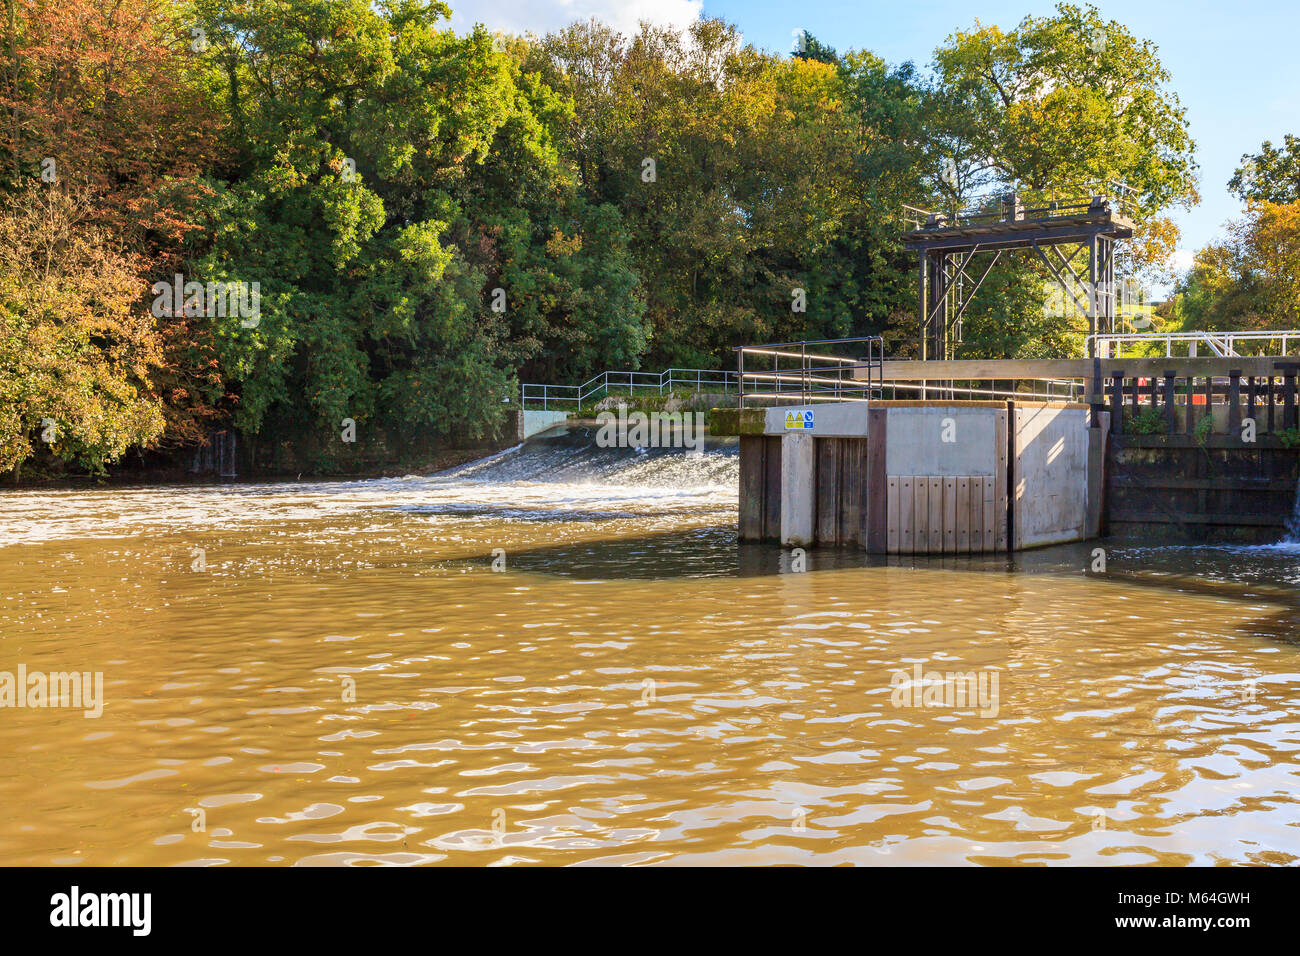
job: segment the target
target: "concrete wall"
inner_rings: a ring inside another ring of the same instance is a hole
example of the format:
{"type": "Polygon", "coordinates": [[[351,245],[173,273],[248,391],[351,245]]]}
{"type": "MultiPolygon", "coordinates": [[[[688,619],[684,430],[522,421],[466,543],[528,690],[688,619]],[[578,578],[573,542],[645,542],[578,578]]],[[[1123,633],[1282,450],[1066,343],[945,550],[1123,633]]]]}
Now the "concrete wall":
{"type": "Polygon", "coordinates": [[[566,421],[568,417],[568,412],[549,410],[524,410],[520,416],[518,437],[521,441],[566,421]]]}
{"type": "MultiPolygon", "coordinates": [[[[788,547],[825,543],[864,545],[871,551],[954,552],[1018,549],[1084,539],[1095,533],[1101,508],[1096,488],[1090,502],[1090,472],[1099,484],[1104,450],[1098,430],[1089,428],[1087,407],[1065,404],[1016,406],[1012,420],[1005,403],[877,402],[775,407],[762,410],[762,431],[741,431],[741,539],[778,539],[788,547]],[[810,409],[813,413],[813,428],[786,428],[788,417],[810,409]],[[1008,501],[1008,471],[1015,476],[1014,488],[1008,501]],[[902,545],[909,528],[913,532],[910,547],[902,545]],[[836,445],[851,440],[858,442],[851,449],[836,445]],[[916,540],[917,527],[925,531],[925,541],[916,540]],[[851,460],[852,474],[844,473],[845,462],[851,460]]],[[[737,416],[737,428],[749,427],[737,416]]]]}
{"type": "Polygon", "coordinates": [[[815,475],[814,440],[813,434],[794,432],[781,437],[780,533],[782,545],[790,547],[808,547],[814,543],[815,503],[815,475]]]}
{"type": "Polygon", "coordinates": [[[867,422],[868,404],[861,402],[823,403],[809,405],[777,406],[764,409],[764,433],[771,435],[781,435],[789,433],[802,433],[804,429],[793,429],[785,427],[788,417],[793,414],[802,419],[805,412],[812,411],[814,415],[814,426],[811,433],[819,437],[866,437],[868,427],[867,422]]]}
{"type": "Polygon", "coordinates": [[[885,469],[889,476],[995,476],[998,472],[1000,453],[998,441],[998,423],[1006,420],[1005,408],[988,407],[926,406],[888,408],[888,440],[885,469]]]}
{"type": "Polygon", "coordinates": [[[1089,433],[1087,409],[1018,405],[1015,409],[1015,479],[1013,503],[1014,548],[1018,549],[1085,539],[1087,535],[1088,511],[1089,433]]]}

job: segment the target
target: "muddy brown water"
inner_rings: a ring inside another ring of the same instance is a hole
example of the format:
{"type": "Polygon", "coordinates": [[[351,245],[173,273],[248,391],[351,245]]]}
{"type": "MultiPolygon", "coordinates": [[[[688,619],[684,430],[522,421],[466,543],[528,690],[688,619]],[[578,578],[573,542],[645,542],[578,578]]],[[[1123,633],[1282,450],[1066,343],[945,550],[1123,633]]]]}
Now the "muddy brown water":
{"type": "Polygon", "coordinates": [[[575,439],[531,446],[445,477],[349,482],[0,493],[0,673],[101,672],[103,715],[71,707],[0,707],[0,864],[525,864],[1150,864],[1295,863],[1300,857],[1300,646],[1294,640],[1300,549],[1107,547],[1105,574],[1092,571],[1096,544],[997,558],[872,561],[860,554],[810,551],[797,561],[777,548],[737,545],[735,447],[700,456],[597,452],[575,439]],[[956,700],[949,674],[982,679],[983,699],[956,700]]]}

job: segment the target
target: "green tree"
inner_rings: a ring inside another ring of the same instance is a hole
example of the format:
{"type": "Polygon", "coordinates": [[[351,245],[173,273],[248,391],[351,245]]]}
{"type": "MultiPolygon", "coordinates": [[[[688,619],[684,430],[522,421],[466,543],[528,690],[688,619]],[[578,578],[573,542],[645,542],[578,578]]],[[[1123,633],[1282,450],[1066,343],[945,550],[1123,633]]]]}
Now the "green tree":
{"type": "Polygon", "coordinates": [[[1258,154],[1243,154],[1242,166],[1237,169],[1228,184],[1229,189],[1244,201],[1251,201],[1287,204],[1300,201],[1300,139],[1292,134],[1285,134],[1282,149],[1275,148],[1270,141],[1264,141],[1258,154]]]}
{"type": "MultiPolygon", "coordinates": [[[[1194,148],[1185,114],[1152,42],[1134,37],[1121,23],[1103,20],[1095,7],[1060,3],[1052,17],[1027,17],[1012,31],[981,25],[953,34],[934,54],[936,82],[928,97],[927,125],[932,161],[932,189],[942,205],[953,208],[972,202],[978,193],[1015,190],[1030,204],[1078,198],[1095,189],[1122,201],[1121,212],[1135,222],[1138,234],[1118,251],[1120,276],[1158,280],[1171,279],[1171,255],[1179,237],[1169,210],[1196,202],[1194,148]]],[[[1057,350],[1078,352],[1083,346],[1083,313],[1066,322],[1043,309],[1051,274],[1037,262],[1010,259],[999,264],[965,317],[966,353],[1025,355],[1057,350]],[[998,290],[1017,290],[1004,300],[995,295],[998,290]]]]}
{"type": "Polygon", "coordinates": [[[215,331],[223,366],[239,387],[236,424],[255,433],[268,420],[335,431],[341,419],[453,437],[478,436],[496,426],[517,368],[548,349],[573,351],[566,369],[588,370],[609,357],[633,363],[643,343],[636,280],[621,252],[625,244],[616,212],[582,202],[559,164],[550,129],[567,115],[567,105],[522,66],[525,50],[477,29],[461,37],[442,27],[444,4],[402,0],[377,8],[362,0],[261,0],[236,7],[201,5],[211,44],[211,65],[240,140],[240,174],[219,189],[211,207],[212,247],[197,265],[204,278],[261,283],[259,322],[218,321],[215,331]]]}
{"type": "Polygon", "coordinates": [[[826,54],[785,59],[743,45],[733,26],[707,19],[682,32],[647,26],[628,39],[597,23],[578,24],[546,38],[542,45],[553,67],[546,81],[572,98],[575,116],[559,147],[572,160],[590,201],[615,205],[625,222],[637,271],[642,275],[651,340],[648,361],[653,367],[731,364],[730,346],[767,339],[820,338],[880,330],[903,303],[910,267],[900,252],[896,217],[902,197],[915,195],[919,184],[914,147],[917,91],[909,68],[891,71],[869,54],[836,55],[818,42],[806,47],[826,54]]]}
{"type": "Polygon", "coordinates": [[[1095,7],[1059,3],[1053,17],[1027,17],[1011,32],[979,25],[952,35],[935,53],[936,76],[946,92],[953,120],[969,147],[964,159],[986,171],[996,185],[1024,193],[1030,200],[1070,198],[1087,184],[1118,182],[1130,188],[1124,208],[1143,231],[1127,264],[1132,272],[1162,276],[1177,237],[1166,215],[1173,206],[1188,206],[1196,200],[1194,148],[1185,114],[1152,42],[1134,37],[1120,22],[1103,20],[1095,7]]]}

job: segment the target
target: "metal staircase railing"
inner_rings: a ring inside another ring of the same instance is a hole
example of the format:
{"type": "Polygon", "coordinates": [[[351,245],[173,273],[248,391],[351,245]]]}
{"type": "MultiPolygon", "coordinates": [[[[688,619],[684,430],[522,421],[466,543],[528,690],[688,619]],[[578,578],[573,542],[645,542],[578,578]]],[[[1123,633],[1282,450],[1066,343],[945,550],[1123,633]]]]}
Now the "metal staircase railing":
{"type": "Polygon", "coordinates": [[[716,390],[729,393],[739,388],[736,372],[714,370],[671,368],[659,373],[608,370],[579,385],[555,385],[540,383],[521,383],[521,405],[527,409],[530,403],[540,403],[541,410],[577,410],[589,402],[624,390],[630,396],[649,394],[663,395],[680,389],[698,392],[716,390]]]}

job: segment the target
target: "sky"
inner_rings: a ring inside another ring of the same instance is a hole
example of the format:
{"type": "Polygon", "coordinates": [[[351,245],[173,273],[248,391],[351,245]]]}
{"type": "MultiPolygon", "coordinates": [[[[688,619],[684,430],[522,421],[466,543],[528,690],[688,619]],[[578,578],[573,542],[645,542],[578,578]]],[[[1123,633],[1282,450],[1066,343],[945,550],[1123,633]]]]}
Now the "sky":
{"type": "MultiPolygon", "coordinates": [[[[1221,235],[1225,223],[1240,214],[1240,204],[1225,187],[1245,152],[1255,152],[1265,139],[1279,145],[1285,132],[1300,134],[1300,58],[1295,41],[1300,34],[1300,4],[1293,0],[1241,0],[1235,4],[1202,0],[1096,0],[1101,16],[1121,22],[1137,37],[1153,41],[1188,116],[1200,167],[1201,205],[1175,216],[1183,232],[1175,264],[1186,268],[1193,252],[1221,235]]],[[[702,14],[720,17],[736,25],[750,44],[772,51],[790,51],[794,35],[804,29],[838,50],[867,48],[894,64],[910,60],[922,69],[929,64],[934,48],[956,29],[971,27],[975,21],[1010,29],[1027,15],[1050,15],[1055,4],[1032,0],[807,0],[799,5],[768,0],[451,0],[454,26],[461,28],[480,22],[494,30],[541,33],[594,16],[627,33],[641,20],[683,26],[702,14]]]]}

